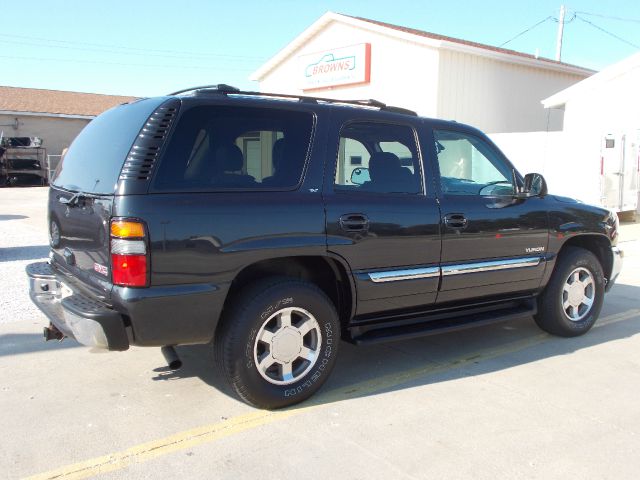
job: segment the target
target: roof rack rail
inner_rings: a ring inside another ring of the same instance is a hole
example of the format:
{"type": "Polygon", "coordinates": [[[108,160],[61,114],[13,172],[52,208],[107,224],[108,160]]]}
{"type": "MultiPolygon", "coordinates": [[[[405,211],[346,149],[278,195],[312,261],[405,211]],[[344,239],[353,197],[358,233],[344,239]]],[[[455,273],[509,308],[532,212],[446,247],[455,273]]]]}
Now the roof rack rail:
{"type": "Polygon", "coordinates": [[[411,110],[399,107],[389,106],[380,101],[373,99],[345,100],[311,96],[277,93],[262,92],[250,91],[243,91],[235,87],[224,84],[210,85],[186,89],[170,94],[173,95],[194,91],[194,92],[201,91],[204,93],[210,92],[243,96],[251,96],[290,99],[295,99],[303,103],[326,103],[352,105],[375,108],[385,111],[408,115],[417,116],[416,112],[411,110]]]}
{"type": "Polygon", "coordinates": [[[211,85],[206,85],[188,88],[184,89],[174,92],[168,94],[168,96],[172,96],[194,91],[205,90],[212,90],[216,91],[220,93],[236,93],[241,91],[238,88],[227,84],[213,84],[211,85]]]}
{"type": "Polygon", "coordinates": [[[229,92],[236,95],[257,96],[280,98],[286,98],[297,99],[301,102],[308,102],[317,103],[322,102],[327,103],[353,105],[358,106],[377,108],[381,110],[408,115],[417,116],[416,112],[405,108],[390,106],[380,101],[373,99],[365,99],[349,100],[335,99],[323,97],[319,97],[300,95],[274,93],[245,91],[241,91],[239,92],[229,92]]]}

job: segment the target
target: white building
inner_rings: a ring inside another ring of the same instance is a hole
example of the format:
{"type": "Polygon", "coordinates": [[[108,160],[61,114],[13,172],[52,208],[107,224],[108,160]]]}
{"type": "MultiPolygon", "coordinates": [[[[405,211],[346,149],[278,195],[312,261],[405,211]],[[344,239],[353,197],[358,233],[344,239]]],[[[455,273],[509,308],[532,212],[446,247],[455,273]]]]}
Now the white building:
{"type": "Polygon", "coordinates": [[[562,113],[540,108],[541,100],[594,74],[591,70],[523,53],[370,20],[328,12],[254,73],[250,79],[260,81],[260,91],[295,94],[303,94],[343,99],[376,99],[391,105],[412,109],[424,116],[449,119],[471,124],[487,132],[516,132],[538,130],[556,130],[562,128],[562,113]]]}
{"type": "Polygon", "coordinates": [[[508,134],[492,135],[493,139],[522,171],[538,171],[544,175],[552,192],[578,198],[588,203],[597,204],[619,211],[635,211],[638,206],[638,172],[640,165],[640,52],[611,66],[588,78],[543,100],[542,103],[555,119],[563,117],[563,128],[561,132],[532,132],[524,134],[508,134]]]}
{"type": "Polygon", "coordinates": [[[589,78],[546,98],[542,102],[545,108],[559,111],[564,113],[564,131],[578,131],[587,129],[596,131],[600,133],[609,130],[623,130],[631,128],[640,128],[640,52],[639,52],[605,69],[589,78]]]}

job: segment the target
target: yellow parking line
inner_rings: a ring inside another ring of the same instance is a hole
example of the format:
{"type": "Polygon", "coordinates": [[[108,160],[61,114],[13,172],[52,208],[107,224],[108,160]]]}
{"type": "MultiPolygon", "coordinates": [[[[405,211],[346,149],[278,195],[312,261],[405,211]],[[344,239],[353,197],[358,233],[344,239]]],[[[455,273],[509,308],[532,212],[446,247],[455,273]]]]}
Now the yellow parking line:
{"type": "MultiPolygon", "coordinates": [[[[375,378],[321,394],[303,406],[273,412],[265,411],[256,411],[231,418],[223,422],[195,428],[174,434],[161,439],[137,445],[128,449],[73,464],[29,477],[27,480],[77,480],[124,468],[134,463],[141,463],[174,452],[217,440],[313,410],[327,404],[342,400],[359,397],[396,386],[422,377],[435,375],[476,362],[488,360],[525,349],[543,342],[552,337],[546,334],[540,334],[535,336],[499,347],[481,350],[466,358],[459,358],[443,364],[432,363],[416,368],[375,378]]],[[[599,327],[630,319],[640,314],[639,308],[601,318],[595,326],[599,327]]]]}
{"type": "Polygon", "coordinates": [[[285,418],[298,412],[292,410],[275,412],[257,411],[231,418],[224,422],[196,428],[185,431],[157,440],[137,445],[128,449],[67,466],[30,477],[28,479],[58,479],[62,480],[81,479],[100,474],[124,468],[133,463],[140,463],[172,452],[189,448],[201,444],[214,441],[247,430],[285,418]]]}

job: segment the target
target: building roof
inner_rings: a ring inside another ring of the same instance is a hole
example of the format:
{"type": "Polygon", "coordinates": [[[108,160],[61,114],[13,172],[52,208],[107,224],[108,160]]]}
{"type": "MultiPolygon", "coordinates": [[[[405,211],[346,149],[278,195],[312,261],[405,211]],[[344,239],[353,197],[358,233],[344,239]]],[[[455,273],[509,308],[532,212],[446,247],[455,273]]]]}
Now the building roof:
{"type": "Polygon", "coordinates": [[[271,71],[301,48],[307,42],[332,22],[339,22],[359,28],[363,28],[389,36],[420,43],[432,47],[460,51],[520,64],[572,74],[587,76],[592,75],[595,71],[581,67],[525,53],[442,35],[437,34],[360,17],[355,17],[331,12],[327,12],[266,63],[250,76],[251,80],[260,81],[271,71]]]}
{"type": "Polygon", "coordinates": [[[433,33],[396,25],[374,20],[368,19],[361,17],[350,17],[384,27],[419,36],[436,40],[440,40],[488,50],[494,52],[498,52],[521,57],[538,60],[543,62],[547,62],[551,64],[569,66],[567,67],[583,68],[578,66],[542,57],[537,57],[534,55],[503,48],[480,43],[433,33]]]}
{"type": "Polygon", "coordinates": [[[575,84],[541,101],[545,108],[551,108],[560,107],[564,105],[571,99],[592,90],[634,70],[640,70],[640,52],[631,56],[602,70],[594,75],[575,84]]]}
{"type": "Polygon", "coordinates": [[[39,113],[46,115],[54,115],[84,117],[94,117],[110,108],[120,104],[136,100],[137,97],[108,95],[54,90],[37,89],[0,86],[0,112],[10,112],[39,113]]]}

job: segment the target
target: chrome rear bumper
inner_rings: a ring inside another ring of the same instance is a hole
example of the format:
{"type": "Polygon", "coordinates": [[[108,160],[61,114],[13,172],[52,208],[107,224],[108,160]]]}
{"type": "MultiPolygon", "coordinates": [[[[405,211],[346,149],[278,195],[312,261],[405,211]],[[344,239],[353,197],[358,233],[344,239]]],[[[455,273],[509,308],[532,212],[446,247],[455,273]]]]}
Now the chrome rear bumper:
{"type": "Polygon", "coordinates": [[[48,318],[53,325],[63,334],[68,337],[73,338],[83,345],[97,348],[113,350],[126,350],[129,346],[129,342],[121,315],[117,312],[94,300],[74,291],[61,280],[58,275],[47,262],[38,262],[26,266],[26,272],[29,278],[30,288],[30,297],[34,303],[48,318]]]}

